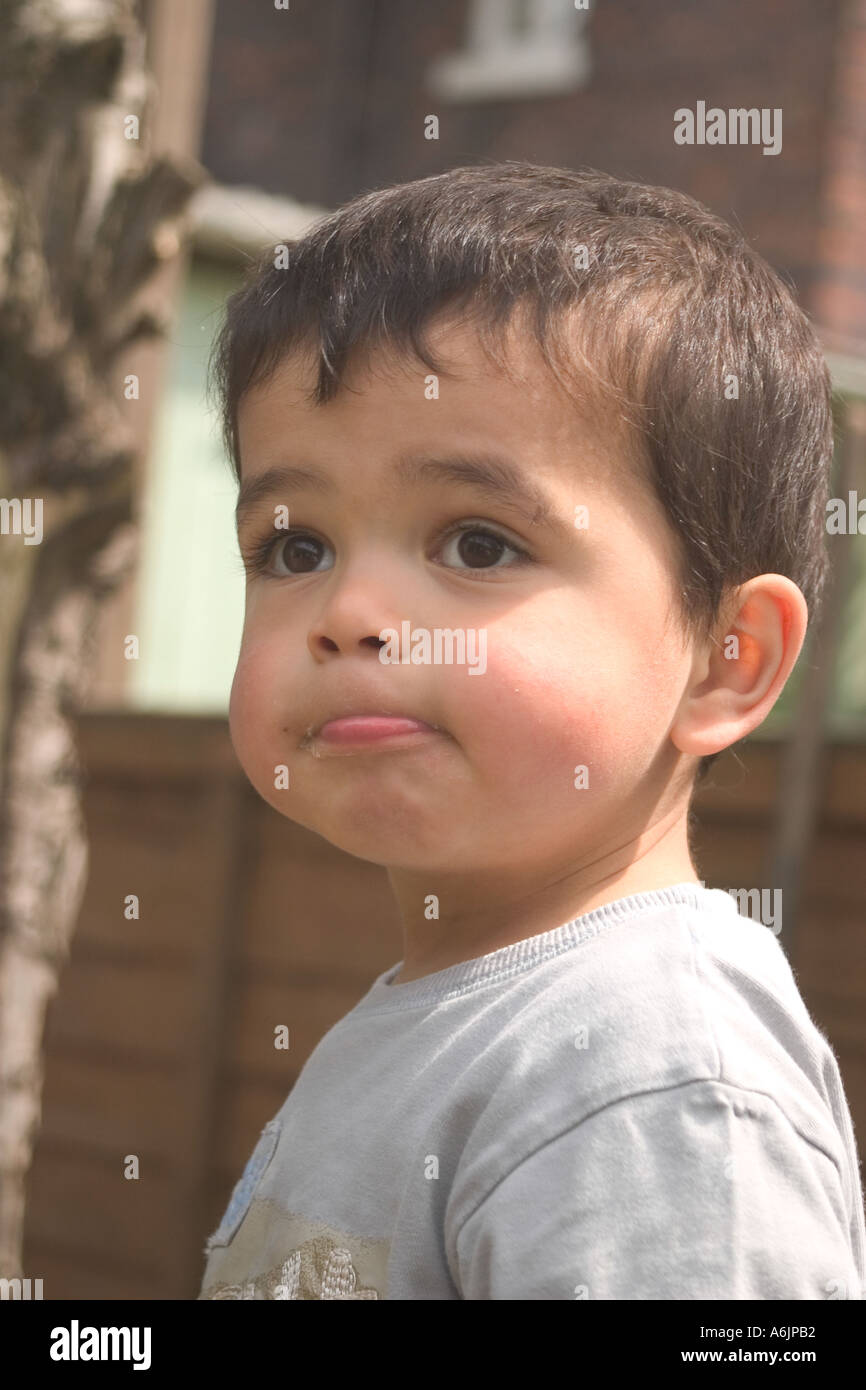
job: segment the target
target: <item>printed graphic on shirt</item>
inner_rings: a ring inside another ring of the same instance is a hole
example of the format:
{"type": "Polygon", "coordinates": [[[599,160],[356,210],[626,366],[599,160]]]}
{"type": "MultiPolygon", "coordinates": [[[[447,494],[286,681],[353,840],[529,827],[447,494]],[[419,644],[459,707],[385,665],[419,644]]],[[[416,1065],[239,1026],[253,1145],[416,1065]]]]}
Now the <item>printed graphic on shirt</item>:
{"type": "Polygon", "coordinates": [[[279,1119],[273,1119],[265,1126],[240,1178],[233,1189],[229,1203],[218,1228],[208,1239],[204,1252],[209,1255],[213,1248],[228,1244],[245,1216],[260,1180],[269,1165],[275,1151],[281,1130],[279,1119]]]}
{"type": "Polygon", "coordinates": [[[377,1299],[386,1297],[389,1241],[364,1238],[284,1210],[273,1199],[254,1200],[232,1244],[212,1249],[204,1278],[199,1300],[288,1300],[377,1299]]]}

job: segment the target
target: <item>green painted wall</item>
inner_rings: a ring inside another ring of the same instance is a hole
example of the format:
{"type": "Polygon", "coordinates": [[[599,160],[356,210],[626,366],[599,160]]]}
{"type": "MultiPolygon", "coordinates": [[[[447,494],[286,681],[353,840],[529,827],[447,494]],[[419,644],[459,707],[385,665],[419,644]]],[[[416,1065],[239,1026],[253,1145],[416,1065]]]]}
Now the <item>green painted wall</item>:
{"type": "Polygon", "coordinates": [[[132,664],[130,703],[136,708],[167,712],[227,713],[229,692],[242,629],[245,579],[234,531],[236,486],[219,440],[217,418],[205,401],[207,359],[228,297],[240,280],[240,273],[195,260],[188,275],[170,348],[165,390],[155,426],[146,493],[142,503],[142,547],[136,631],[140,639],[140,659],[132,664]]]}

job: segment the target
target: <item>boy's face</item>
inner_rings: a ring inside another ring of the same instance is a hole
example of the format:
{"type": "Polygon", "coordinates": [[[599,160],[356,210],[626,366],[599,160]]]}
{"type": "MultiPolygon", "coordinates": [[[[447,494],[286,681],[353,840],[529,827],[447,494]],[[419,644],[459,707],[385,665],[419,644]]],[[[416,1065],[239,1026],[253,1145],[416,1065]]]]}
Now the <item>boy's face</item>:
{"type": "Polygon", "coordinates": [[[517,387],[489,363],[469,328],[439,321],[430,341],[455,375],[440,378],[438,399],[429,399],[424,364],[377,356],[324,407],[305,401],[314,379],[311,359],[288,358],[267,383],[244,397],[237,417],[245,486],[279,464],[315,470],[326,480],[321,489],[276,485],[241,519],[238,542],[246,559],[256,541],[271,539],[270,574],[247,573],[245,625],[229,707],[232,742],[251,783],[274,808],[353,855],[419,878],[419,889],[461,879],[483,892],[531,890],[612,862],[676,803],[672,775],[682,758],[667,735],[690,675],[692,656],[675,616],[676,550],[662,506],[633,475],[619,419],[590,425],[558,390],[530,342],[511,345],[528,382],[517,387]],[[552,522],[546,527],[506,503],[505,494],[446,476],[398,480],[397,462],[459,457],[496,457],[547,499],[552,522]],[[379,635],[406,622],[412,630],[462,629],[476,664],[381,664],[379,635]],[[343,715],[406,715],[437,727],[431,732],[365,744],[335,744],[308,732],[343,715]],[[275,507],[289,506],[288,531],[275,529],[275,507]],[[274,786],[283,763],[289,770],[289,787],[274,786]],[[588,768],[588,785],[574,785],[579,766],[588,768]],[[446,534],[462,521],[468,534],[446,534]]]}

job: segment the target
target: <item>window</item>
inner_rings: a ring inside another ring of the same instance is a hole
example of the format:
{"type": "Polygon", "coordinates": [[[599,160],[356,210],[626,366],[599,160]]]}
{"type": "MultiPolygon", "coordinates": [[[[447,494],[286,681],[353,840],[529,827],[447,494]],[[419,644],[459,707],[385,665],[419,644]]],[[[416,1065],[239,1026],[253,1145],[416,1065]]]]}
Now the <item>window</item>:
{"type": "Polygon", "coordinates": [[[589,10],[576,7],[575,0],[469,0],[467,45],[463,51],[437,59],[431,66],[427,81],[434,96],[449,100],[476,100],[542,96],[573,91],[585,85],[591,72],[586,32],[589,10]]]}

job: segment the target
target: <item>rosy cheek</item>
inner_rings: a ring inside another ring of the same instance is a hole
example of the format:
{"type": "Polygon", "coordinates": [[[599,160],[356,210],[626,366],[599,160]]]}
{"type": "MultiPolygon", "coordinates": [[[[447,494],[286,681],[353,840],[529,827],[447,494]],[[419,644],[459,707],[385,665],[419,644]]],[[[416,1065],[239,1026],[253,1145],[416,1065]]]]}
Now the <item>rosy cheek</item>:
{"type": "Polygon", "coordinates": [[[468,745],[497,765],[506,749],[508,766],[520,777],[556,778],[558,768],[564,778],[575,763],[590,760],[599,743],[606,743],[606,718],[599,697],[571,671],[553,669],[548,654],[549,642],[542,645],[530,639],[516,648],[500,646],[485,675],[466,677],[459,695],[454,701],[468,745]]]}

